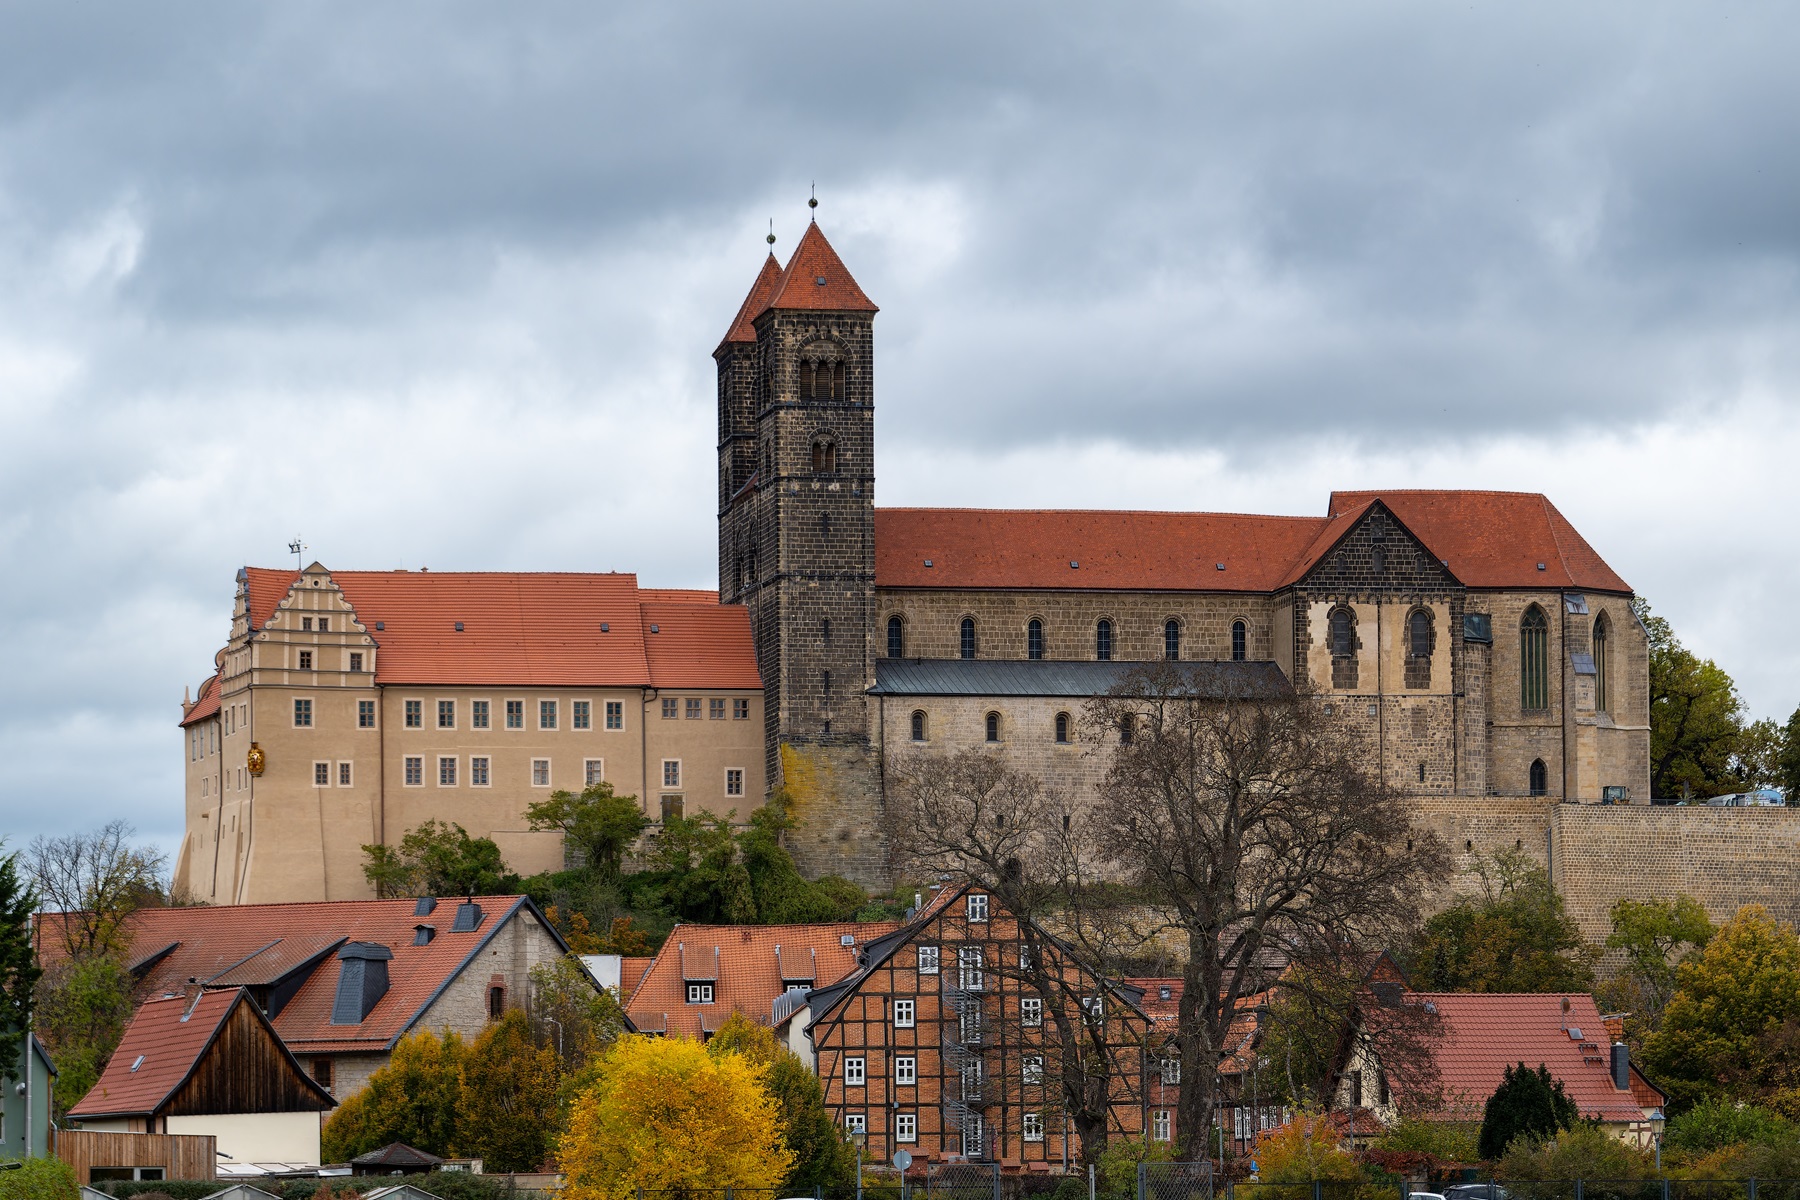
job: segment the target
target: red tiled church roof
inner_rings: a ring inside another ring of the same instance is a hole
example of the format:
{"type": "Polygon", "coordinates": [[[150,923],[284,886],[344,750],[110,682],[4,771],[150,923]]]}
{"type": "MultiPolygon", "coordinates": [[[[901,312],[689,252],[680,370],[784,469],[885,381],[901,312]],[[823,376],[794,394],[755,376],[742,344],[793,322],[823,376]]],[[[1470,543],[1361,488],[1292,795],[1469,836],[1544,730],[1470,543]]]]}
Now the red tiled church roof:
{"type": "Polygon", "coordinates": [[[184,714],[179,724],[184,727],[217,714],[220,708],[220,698],[219,675],[215,673],[203,682],[193,704],[184,714]]]}
{"type": "MultiPolygon", "coordinates": [[[[761,687],[747,612],[742,606],[720,606],[713,591],[639,588],[634,574],[488,572],[347,571],[330,574],[377,645],[377,683],[521,686],[652,686],[757,689],[761,687]]],[[[252,632],[267,625],[299,575],[298,571],[246,567],[252,632]]]]}
{"type": "Polygon", "coordinates": [[[755,343],[754,318],[767,308],[781,280],[782,268],[771,252],[766,258],[755,281],[722,340],[719,349],[730,343],[755,343]]]}
{"type": "Polygon", "coordinates": [[[762,310],[839,311],[878,312],[878,308],[860,288],[816,223],[810,223],[762,310]]]}

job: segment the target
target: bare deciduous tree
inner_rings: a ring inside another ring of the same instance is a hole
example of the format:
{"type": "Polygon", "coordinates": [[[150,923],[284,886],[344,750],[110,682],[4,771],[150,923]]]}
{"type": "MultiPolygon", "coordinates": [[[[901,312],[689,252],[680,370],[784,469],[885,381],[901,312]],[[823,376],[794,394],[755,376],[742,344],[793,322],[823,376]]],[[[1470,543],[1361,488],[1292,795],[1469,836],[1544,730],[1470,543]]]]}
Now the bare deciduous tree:
{"type": "Polygon", "coordinates": [[[1177,1117],[1183,1157],[1206,1156],[1228,1032],[1242,1011],[1296,962],[1340,960],[1396,945],[1416,924],[1423,887],[1445,869],[1446,855],[1436,838],[1413,828],[1400,801],[1362,768],[1365,756],[1351,737],[1312,706],[1289,698],[1202,696],[1177,663],[1137,671],[1113,693],[1090,702],[1087,717],[1091,735],[1112,741],[1108,768],[1096,803],[1076,820],[1081,834],[1154,902],[1163,930],[1183,942],[1183,985],[1175,1039],[1182,1065],[1177,1117]]]}
{"type": "Polygon", "coordinates": [[[78,960],[123,953],[130,938],[126,926],[132,913],[143,907],[163,905],[167,899],[165,881],[166,856],[151,846],[134,844],[135,829],[124,820],[115,820],[84,834],[35,838],[26,854],[26,867],[43,910],[64,914],[53,926],[69,958],[78,960]]]}

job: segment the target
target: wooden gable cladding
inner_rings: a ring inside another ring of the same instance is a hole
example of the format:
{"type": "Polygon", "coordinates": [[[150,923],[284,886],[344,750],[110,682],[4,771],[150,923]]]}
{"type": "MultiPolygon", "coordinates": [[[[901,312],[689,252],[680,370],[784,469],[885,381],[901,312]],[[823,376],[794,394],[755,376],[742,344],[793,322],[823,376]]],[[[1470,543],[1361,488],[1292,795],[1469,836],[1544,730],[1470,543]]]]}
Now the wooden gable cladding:
{"type": "Polygon", "coordinates": [[[247,993],[243,994],[183,1082],[155,1115],[170,1116],[329,1111],[336,1102],[304,1072],[247,993]]]}
{"type": "Polygon", "coordinates": [[[1111,1064],[1111,1120],[1114,1130],[1136,1134],[1146,1128],[1143,1105],[1148,1021],[1130,990],[1100,978],[1043,931],[1017,921],[980,888],[957,889],[900,932],[869,944],[866,963],[832,993],[808,1030],[828,1106],[841,1126],[864,1129],[869,1157],[881,1160],[904,1148],[917,1160],[942,1162],[954,1158],[994,1162],[1013,1168],[1076,1161],[1080,1153],[1075,1131],[1064,1124],[1061,1043],[1073,996],[1100,1002],[1099,1039],[1111,1064]]]}

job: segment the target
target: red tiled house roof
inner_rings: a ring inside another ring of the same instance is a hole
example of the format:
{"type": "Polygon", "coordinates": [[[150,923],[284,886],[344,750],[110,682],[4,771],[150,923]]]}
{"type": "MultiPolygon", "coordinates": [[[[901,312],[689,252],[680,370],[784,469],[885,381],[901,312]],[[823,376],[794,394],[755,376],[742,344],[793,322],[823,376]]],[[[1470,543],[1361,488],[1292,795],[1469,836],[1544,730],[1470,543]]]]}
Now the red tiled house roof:
{"type": "MultiPolygon", "coordinates": [[[[437,996],[507,922],[524,914],[538,921],[560,945],[561,939],[526,896],[477,898],[483,917],[473,930],[460,932],[452,928],[459,898],[443,898],[429,915],[417,915],[413,899],[375,900],[143,909],[132,917],[129,965],[140,978],[139,995],[179,994],[190,978],[209,988],[247,986],[270,1013],[274,1030],[296,1054],[387,1050],[413,1026],[437,996]],[[332,1024],[340,968],[335,952],[350,942],[372,943],[389,949],[387,990],[358,1024],[332,1024]],[[415,928],[422,923],[436,927],[430,943],[415,946],[415,928]]],[[[53,958],[61,954],[57,923],[62,914],[42,914],[37,925],[40,957],[53,958]]]]}
{"type": "Polygon", "coordinates": [[[302,1070],[246,990],[242,987],[162,998],[142,1005],[133,1016],[98,1082],[68,1111],[76,1118],[152,1116],[169,1109],[180,1114],[236,1111],[232,1093],[254,1092],[261,1111],[325,1111],[335,1106],[331,1096],[302,1070]],[[241,1030],[237,1036],[220,1038],[236,1016],[241,1030]],[[180,1095],[192,1080],[200,1084],[187,1098],[180,1095]]]}
{"type": "Polygon", "coordinates": [[[863,944],[899,929],[898,922],[841,922],[801,925],[755,926],[678,925],[670,934],[631,996],[626,1013],[640,1031],[692,1036],[715,1032],[733,1012],[739,1011],[764,1024],[771,1023],[773,1004],[791,982],[819,988],[838,982],[857,968],[857,951],[863,944]],[[714,1000],[706,1004],[687,1003],[688,983],[712,983],[714,1000]]]}

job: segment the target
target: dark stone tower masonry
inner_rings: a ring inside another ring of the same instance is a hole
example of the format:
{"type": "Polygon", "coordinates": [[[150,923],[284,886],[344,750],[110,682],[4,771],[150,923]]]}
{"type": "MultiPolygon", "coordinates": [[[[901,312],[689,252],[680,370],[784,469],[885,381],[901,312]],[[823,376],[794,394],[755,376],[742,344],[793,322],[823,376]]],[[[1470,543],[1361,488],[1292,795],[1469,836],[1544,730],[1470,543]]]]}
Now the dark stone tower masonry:
{"type": "Polygon", "coordinates": [[[810,225],[784,270],[770,256],[714,357],[719,367],[720,602],[747,605],[764,688],[769,785],[787,788],[798,824],[788,843],[808,876],[837,872],[867,884],[885,884],[888,866],[880,830],[880,784],[869,698],[875,652],[873,382],[872,324],[876,311],[815,224],[810,225]]]}

